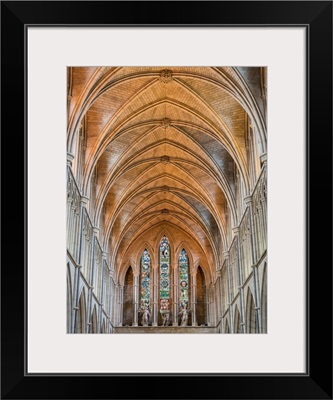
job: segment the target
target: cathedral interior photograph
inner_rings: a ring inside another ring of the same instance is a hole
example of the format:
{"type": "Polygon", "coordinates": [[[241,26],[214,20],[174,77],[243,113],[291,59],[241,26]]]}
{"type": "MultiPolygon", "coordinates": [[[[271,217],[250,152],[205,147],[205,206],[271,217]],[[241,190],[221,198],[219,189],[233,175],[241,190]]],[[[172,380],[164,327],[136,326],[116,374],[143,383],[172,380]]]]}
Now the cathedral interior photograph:
{"type": "Polygon", "coordinates": [[[67,288],[67,334],[265,334],[269,332],[267,307],[267,67],[147,66],[67,66],[67,142],[67,212],[66,216],[67,232],[66,272],[67,288]]]}

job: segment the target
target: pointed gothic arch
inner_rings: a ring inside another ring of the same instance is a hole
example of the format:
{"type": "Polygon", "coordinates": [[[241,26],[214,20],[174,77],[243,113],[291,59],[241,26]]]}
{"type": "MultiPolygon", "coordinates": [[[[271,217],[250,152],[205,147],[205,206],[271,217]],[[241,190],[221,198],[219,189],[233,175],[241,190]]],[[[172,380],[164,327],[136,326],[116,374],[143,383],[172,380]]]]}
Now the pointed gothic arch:
{"type": "Polygon", "coordinates": [[[236,333],[242,333],[241,328],[241,322],[240,313],[237,305],[235,306],[234,317],[234,328],[233,332],[236,333]]]}
{"type": "Polygon", "coordinates": [[[207,325],[208,322],[207,317],[207,304],[206,285],[206,281],[204,272],[200,264],[197,268],[196,277],[196,287],[197,291],[196,296],[196,315],[197,323],[199,326],[203,325],[207,325]]]}
{"type": "Polygon", "coordinates": [[[258,332],[258,328],[256,319],[255,310],[255,304],[253,295],[250,288],[249,287],[247,291],[246,310],[246,332],[249,333],[256,333],[258,332]]]}
{"type": "Polygon", "coordinates": [[[128,266],[125,276],[124,282],[123,295],[123,320],[122,318],[123,325],[131,326],[133,322],[133,316],[134,308],[133,310],[134,295],[133,291],[134,277],[133,270],[131,266],[128,266]]]}
{"type": "Polygon", "coordinates": [[[91,318],[91,325],[90,332],[93,333],[99,333],[98,330],[98,325],[97,308],[95,303],[92,313],[91,318]]]}
{"type": "Polygon", "coordinates": [[[87,311],[85,288],[82,288],[81,293],[79,299],[79,306],[77,318],[76,327],[75,326],[76,333],[86,333],[87,331],[87,321],[86,314],[87,316],[87,311]]]}
{"type": "MultiPolygon", "coordinates": [[[[228,325],[229,331],[252,329],[253,299],[256,303],[256,323],[267,332],[267,284],[265,260],[266,252],[266,114],[258,115],[263,109],[260,93],[265,94],[265,75],[257,75],[260,68],[206,67],[179,67],[162,70],[157,67],[68,67],[68,132],[67,165],[68,191],[76,194],[67,197],[68,258],[72,272],[67,278],[67,330],[75,331],[80,324],[82,332],[92,332],[92,308],[96,304],[98,331],[102,331],[105,316],[107,329],[119,333],[122,325],[139,326],[138,312],[142,287],[141,266],[142,251],[147,250],[150,256],[149,299],[153,308],[150,321],[153,326],[160,325],[161,300],[168,300],[168,307],[174,316],[179,314],[184,286],[188,287],[187,297],[194,316],[199,316],[187,325],[197,329],[196,324],[208,326],[201,333],[224,326],[223,318],[228,325]],[[233,245],[233,227],[239,226],[241,238],[246,209],[251,215],[253,253],[233,245]],[[239,297],[237,266],[250,266],[256,263],[258,274],[243,276],[244,296],[239,297]],[[101,274],[96,266],[97,248],[108,256],[108,271],[103,276],[103,300],[100,295],[101,274]],[[162,275],[162,264],[160,254],[160,241],[164,234],[169,240],[168,276],[162,275]],[[187,278],[182,277],[179,258],[182,251],[187,253],[187,278]],[[72,212],[83,204],[83,215],[72,212]],[[247,197],[251,197],[252,207],[247,208],[247,197]],[[261,146],[256,147],[256,140],[262,140],[261,146]],[[83,267],[74,272],[74,265],[83,267]],[[253,292],[244,291],[248,286],[253,292]],[[222,256],[228,252],[228,259],[222,256]]],[[[177,326],[177,318],[172,317],[172,325],[177,326]]]]}
{"type": "Polygon", "coordinates": [[[104,317],[102,322],[101,329],[101,333],[103,334],[107,333],[106,323],[106,319],[104,317]]]}

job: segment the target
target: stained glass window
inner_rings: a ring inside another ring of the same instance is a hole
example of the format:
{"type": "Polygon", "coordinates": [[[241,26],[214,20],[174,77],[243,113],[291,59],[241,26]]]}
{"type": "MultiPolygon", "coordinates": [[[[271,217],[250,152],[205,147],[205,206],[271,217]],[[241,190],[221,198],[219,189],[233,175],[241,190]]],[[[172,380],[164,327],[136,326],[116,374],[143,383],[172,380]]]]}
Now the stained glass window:
{"type": "Polygon", "coordinates": [[[170,249],[169,242],[166,236],[163,237],[160,243],[160,249],[159,253],[160,257],[160,311],[170,310],[170,249]]]}
{"type": "Polygon", "coordinates": [[[141,309],[150,308],[150,257],[149,253],[146,248],[142,253],[141,260],[141,264],[140,279],[141,283],[140,284],[140,305],[141,309]]]}
{"type": "Polygon", "coordinates": [[[180,307],[184,307],[186,305],[189,310],[189,282],[188,261],[188,256],[184,248],[182,250],[179,256],[179,277],[180,303],[180,307]]]}

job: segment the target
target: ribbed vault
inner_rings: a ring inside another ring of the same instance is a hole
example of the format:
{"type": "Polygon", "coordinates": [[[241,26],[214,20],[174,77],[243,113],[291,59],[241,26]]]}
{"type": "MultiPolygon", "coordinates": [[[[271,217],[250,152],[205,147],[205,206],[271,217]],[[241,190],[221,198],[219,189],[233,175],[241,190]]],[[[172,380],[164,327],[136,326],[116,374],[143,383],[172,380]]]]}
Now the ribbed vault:
{"type": "Polygon", "coordinates": [[[221,265],[222,253],[228,245],[227,224],[236,225],[238,216],[236,197],[240,182],[246,196],[250,190],[246,137],[248,126],[255,127],[259,149],[265,150],[266,132],[263,115],[264,109],[259,92],[253,92],[247,82],[256,82],[255,87],[260,87],[261,68],[157,67],[108,67],[94,68],[75,67],[69,69],[68,90],[69,94],[68,113],[68,147],[70,152],[76,153],[78,135],[83,132],[84,142],[80,164],[75,165],[76,170],[82,169],[81,190],[89,199],[91,214],[94,225],[100,228],[100,241],[104,248],[108,248],[110,260],[119,276],[124,276],[124,272],[130,263],[134,269],[139,265],[139,256],[143,249],[151,246],[152,258],[161,236],[166,232],[178,243],[182,243],[188,249],[193,267],[200,264],[205,272],[207,282],[213,278],[215,270],[221,265]],[[227,207],[230,211],[229,223],[225,214],[227,207]]]}

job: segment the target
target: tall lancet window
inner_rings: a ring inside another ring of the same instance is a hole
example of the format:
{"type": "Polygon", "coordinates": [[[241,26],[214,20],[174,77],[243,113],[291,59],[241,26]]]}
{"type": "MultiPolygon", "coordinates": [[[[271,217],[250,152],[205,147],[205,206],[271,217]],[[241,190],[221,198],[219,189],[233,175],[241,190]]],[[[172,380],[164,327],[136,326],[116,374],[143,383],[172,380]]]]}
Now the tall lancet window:
{"type": "Polygon", "coordinates": [[[184,307],[185,305],[189,310],[189,283],[188,260],[188,256],[185,250],[186,249],[182,249],[179,256],[179,285],[180,295],[179,293],[180,299],[180,307],[184,307]]]}
{"type": "Polygon", "coordinates": [[[160,249],[159,253],[160,259],[160,310],[162,311],[166,310],[170,310],[170,248],[168,239],[164,235],[160,243],[160,249]]]}
{"type": "Polygon", "coordinates": [[[140,303],[141,309],[150,308],[150,257],[149,253],[146,248],[142,253],[141,260],[140,283],[140,303]]]}

